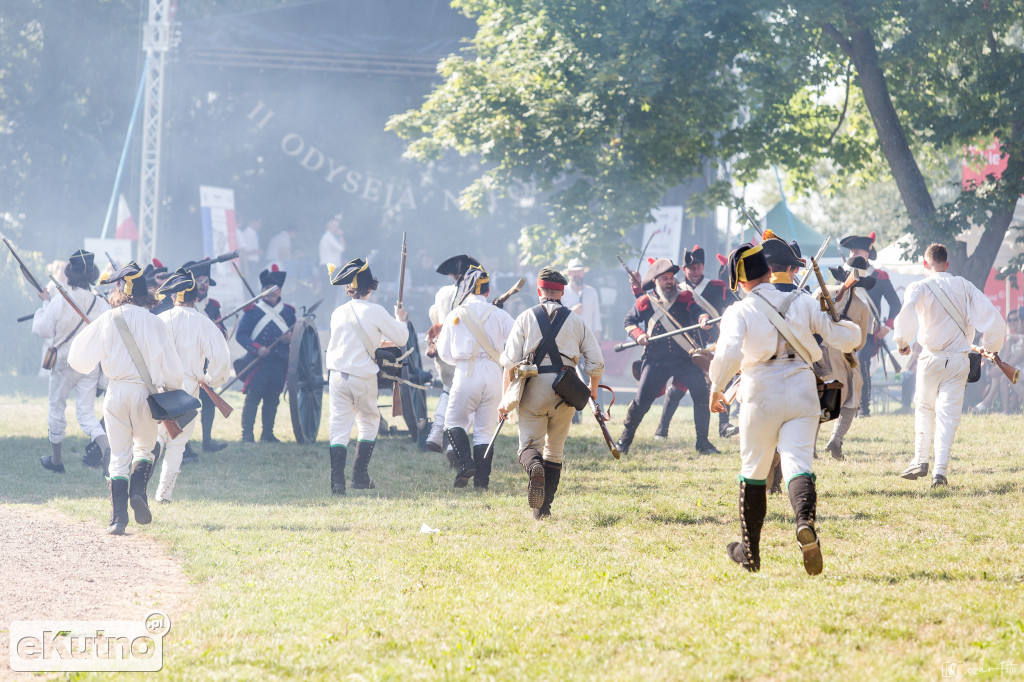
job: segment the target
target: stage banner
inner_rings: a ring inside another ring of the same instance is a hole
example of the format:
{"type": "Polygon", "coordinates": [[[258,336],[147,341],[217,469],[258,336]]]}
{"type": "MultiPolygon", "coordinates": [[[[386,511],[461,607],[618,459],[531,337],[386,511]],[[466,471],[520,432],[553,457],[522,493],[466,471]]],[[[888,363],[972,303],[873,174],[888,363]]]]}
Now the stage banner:
{"type": "MultiPolygon", "coordinates": [[[[233,189],[200,185],[200,201],[204,256],[211,258],[238,248],[233,189]]],[[[240,303],[247,298],[241,280],[230,262],[217,264],[211,267],[211,277],[217,284],[216,290],[211,290],[210,296],[225,304],[240,303]]]]}

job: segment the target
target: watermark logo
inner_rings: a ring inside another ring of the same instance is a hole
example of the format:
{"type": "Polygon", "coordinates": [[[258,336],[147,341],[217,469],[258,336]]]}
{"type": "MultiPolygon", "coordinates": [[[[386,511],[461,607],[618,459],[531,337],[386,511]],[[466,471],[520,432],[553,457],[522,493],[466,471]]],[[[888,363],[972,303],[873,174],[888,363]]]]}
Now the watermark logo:
{"type": "Polygon", "coordinates": [[[10,624],[10,667],[15,672],[76,672],[99,671],[128,672],[156,672],[163,668],[163,638],[170,629],[170,619],[165,613],[153,612],[142,621],[15,621],[10,624]]]}
{"type": "Polygon", "coordinates": [[[941,672],[943,678],[952,679],[963,679],[971,676],[984,675],[991,676],[998,672],[1000,677],[1007,675],[1012,675],[1017,673],[1017,668],[1015,663],[1002,663],[998,666],[982,667],[984,666],[972,666],[965,662],[960,660],[949,660],[941,662],[941,672]]]}

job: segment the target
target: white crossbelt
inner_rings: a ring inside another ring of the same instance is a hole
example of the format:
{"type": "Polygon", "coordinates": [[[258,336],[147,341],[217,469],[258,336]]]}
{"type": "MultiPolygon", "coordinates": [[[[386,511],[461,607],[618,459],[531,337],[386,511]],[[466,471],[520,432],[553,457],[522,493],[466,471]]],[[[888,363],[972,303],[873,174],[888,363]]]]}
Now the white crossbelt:
{"type": "Polygon", "coordinates": [[[718,317],[720,313],[709,301],[702,296],[702,294],[710,280],[705,277],[697,287],[692,286],[688,281],[684,279],[683,284],[692,295],[700,307],[712,317],[718,317]]]}
{"type": "MultiPolygon", "coordinates": [[[[961,312],[956,307],[948,296],[935,281],[927,277],[924,282],[939,303],[950,316],[960,329],[967,339],[969,344],[973,342],[973,338],[966,331],[967,323],[961,312]]],[[[939,351],[939,352],[929,350],[928,352],[935,355],[947,355],[948,353],[939,351]]],[[[966,351],[964,352],[953,352],[954,355],[962,356],[966,351]]]]}
{"type": "Polygon", "coordinates": [[[469,363],[468,376],[472,376],[473,368],[477,359],[477,348],[482,348],[490,359],[497,364],[500,364],[500,354],[488,338],[482,326],[493,312],[493,308],[487,310],[482,319],[478,318],[469,307],[461,306],[457,310],[459,318],[463,320],[467,329],[476,341],[469,363]]]}
{"type": "MultiPolygon", "coordinates": [[[[648,336],[653,335],[653,330],[660,321],[665,331],[672,331],[681,328],[671,316],[668,312],[668,305],[662,302],[660,297],[655,289],[648,295],[651,299],[659,304],[648,324],[648,336]]],[[[669,337],[681,347],[684,351],[688,352],[695,347],[687,340],[682,333],[669,337]]]]}
{"type": "MultiPolygon", "coordinates": [[[[254,342],[269,323],[273,322],[282,334],[287,333],[290,327],[274,308],[262,300],[257,303],[256,307],[264,312],[264,316],[260,320],[255,326],[251,335],[254,342]]],[[[278,305],[283,307],[283,303],[279,301],[278,305]]]]}
{"type": "Polygon", "coordinates": [[[816,345],[813,352],[801,343],[786,320],[779,313],[759,292],[752,292],[754,296],[753,300],[756,307],[765,315],[797,353],[808,365],[812,365],[821,359],[821,350],[816,345]]]}
{"type": "Polygon", "coordinates": [[[376,364],[376,347],[363,328],[362,324],[351,303],[342,306],[342,314],[363,345],[371,360],[376,364]]]}

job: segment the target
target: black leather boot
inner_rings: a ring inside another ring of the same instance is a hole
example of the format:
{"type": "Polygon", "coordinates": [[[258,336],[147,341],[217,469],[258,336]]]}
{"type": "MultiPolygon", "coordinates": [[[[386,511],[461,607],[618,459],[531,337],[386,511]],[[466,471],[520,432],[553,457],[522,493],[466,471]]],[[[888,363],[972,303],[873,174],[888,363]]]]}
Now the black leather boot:
{"type": "Polygon", "coordinates": [[[370,460],[375,443],[375,441],[358,441],[355,460],[353,466],[352,489],[374,489],[375,485],[368,475],[368,464],[370,460]]]}
{"type": "Polygon", "coordinates": [[[279,443],[280,441],[275,437],[273,432],[280,399],[278,392],[264,396],[261,415],[262,429],[260,440],[262,442],[279,443]]]}
{"type": "Polygon", "coordinates": [[[739,504],[742,542],[732,542],[727,545],[727,552],[730,558],[750,572],[757,572],[760,568],[759,543],[760,536],[766,512],[767,501],[765,485],[755,485],[741,480],[739,495],[739,504]]]}
{"type": "Polygon", "coordinates": [[[773,461],[768,473],[766,481],[769,487],[768,494],[778,494],[782,492],[782,487],[783,477],[781,467],[781,458],[777,450],[773,453],[773,461]]]}
{"type": "Polygon", "coordinates": [[[823,564],[819,541],[814,527],[816,512],[816,490],[815,483],[812,477],[804,475],[799,475],[790,480],[788,487],[790,499],[796,518],[797,538],[803,557],[803,561],[806,572],[810,575],[817,575],[822,572],[823,564]]]}
{"type": "Polygon", "coordinates": [[[623,432],[616,444],[616,446],[621,454],[628,454],[629,449],[633,440],[636,431],[644,415],[640,411],[635,402],[631,401],[627,409],[626,415],[623,422],[623,432]]]}
{"type": "Polygon", "coordinates": [[[133,464],[129,480],[129,501],[133,510],[136,523],[142,525],[149,524],[152,520],[152,515],[148,506],[147,487],[153,467],[153,463],[146,460],[139,460],[133,464]]]}
{"type": "Polygon", "coordinates": [[[863,417],[870,417],[871,391],[870,358],[867,361],[861,359],[860,365],[863,381],[860,404],[860,408],[859,415],[863,417]]]}
{"type": "Polygon", "coordinates": [[[345,476],[345,469],[347,453],[347,447],[338,445],[330,447],[331,475],[331,493],[334,495],[345,495],[346,491],[345,476]]]}
{"type": "Polygon", "coordinates": [[[254,427],[259,403],[259,399],[253,392],[247,392],[244,400],[241,417],[242,443],[254,443],[254,427]]]}
{"type": "Polygon", "coordinates": [[[128,513],[128,501],[129,481],[121,479],[109,480],[109,487],[111,498],[112,511],[107,533],[113,535],[124,535],[129,520],[128,513]]]}
{"type": "Polygon", "coordinates": [[[658,439],[664,439],[668,437],[670,424],[673,417],[678,407],[679,403],[686,392],[675,388],[671,383],[665,395],[661,416],[658,425],[653,436],[658,439]]]}
{"type": "Polygon", "coordinates": [[[722,437],[729,438],[739,434],[739,428],[729,422],[729,410],[718,414],[719,422],[719,435],[722,437]]]}
{"type": "Polygon", "coordinates": [[[551,515],[551,506],[559,484],[562,467],[562,463],[550,462],[544,459],[543,466],[545,475],[544,492],[544,501],[540,508],[534,510],[533,515],[536,520],[541,520],[551,515]]]}
{"type": "Polygon", "coordinates": [[[488,444],[480,444],[473,447],[473,460],[475,471],[474,478],[474,488],[486,491],[489,485],[489,477],[491,469],[491,458],[487,458],[488,444]]]}
{"type": "Polygon", "coordinates": [[[475,473],[475,468],[472,447],[468,435],[464,429],[457,427],[446,429],[447,434],[455,453],[460,468],[454,481],[454,487],[461,488],[466,486],[475,473]]]}
{"type": "Polygon", "coordinates": [[[520,453],[519,460],[529,476],[528,497],[528,504],[531,509],[538,509],[544,504],[546,474],[541,453],[531,446],[525,449],[520,453]]]}

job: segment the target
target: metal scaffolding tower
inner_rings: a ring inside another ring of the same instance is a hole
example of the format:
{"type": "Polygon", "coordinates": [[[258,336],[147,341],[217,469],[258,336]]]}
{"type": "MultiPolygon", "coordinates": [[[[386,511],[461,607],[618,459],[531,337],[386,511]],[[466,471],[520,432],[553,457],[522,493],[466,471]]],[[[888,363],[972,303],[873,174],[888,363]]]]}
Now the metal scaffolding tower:
{"type": "Polygon", "coordinates": [[[145,83],[145,98],[143,115],[139,223],[137,262],[143,265],[152,259],[156,248],[160,199],[160,169],[163,116],[163,89],[166,56],[179,40],[172,22],[177,0],[149,0],[149,14],[147,23],[144,27],[143,46],[148,56],[145,83]]]}

